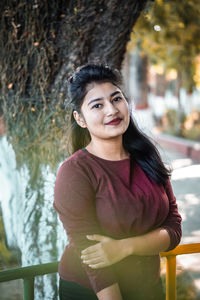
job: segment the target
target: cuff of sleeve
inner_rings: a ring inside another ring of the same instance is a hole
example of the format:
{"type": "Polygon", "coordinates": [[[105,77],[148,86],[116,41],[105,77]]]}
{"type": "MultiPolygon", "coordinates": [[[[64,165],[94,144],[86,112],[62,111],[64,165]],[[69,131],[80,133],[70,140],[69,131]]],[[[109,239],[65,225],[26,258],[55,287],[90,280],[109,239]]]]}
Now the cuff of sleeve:
{"type": "Polygon", "coordinates": [[[165,251],[169,251],[174,249],[180,242],[180,236],[169,227],[167,226],[163,226],[163,227],[168,233],[170,237],[170,244],[167,250],[165,251]]]}

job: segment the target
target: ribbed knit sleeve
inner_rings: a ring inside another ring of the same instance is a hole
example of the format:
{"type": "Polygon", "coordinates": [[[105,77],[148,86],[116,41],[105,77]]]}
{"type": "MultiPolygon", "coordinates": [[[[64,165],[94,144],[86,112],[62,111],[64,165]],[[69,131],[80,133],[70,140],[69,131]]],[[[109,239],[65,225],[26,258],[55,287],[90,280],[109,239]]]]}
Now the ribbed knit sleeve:
{"type": "Polygon", "coordinates": [[[166,191],[166,193],[168,197],[169,201],[169,212],[167,217],[162,226],[164,228],[168,231],[170,238],[171,242],[170,243],[169,249],[168,247],[167,251],[174,249],[180,242],[182,234],[181,223],[182,218],[178,212],[178,208],[177,206],[176,199],[173,193],[172,188],[170,181],[169,179],[167,182],[166,191]]]}
{"type": "MultiPolygon", "coordinates": [[[[81,167],[74,162],[66,160],[60,168],[56,179],[54,195],[54,206],[58,213],[61,221],[66,231],[71,244],[73,244],[79,257],[81,256],[81,251],[86,248],[96,243],[95,241],[89,241],[86,237],[86,235],[93,234],[103,234],[99,223],[96,217],[95,200],[95,192],[87,175],[81,167]]],[[[102,269],[95,270],[82,263],[82,265],[87,274],[93,289],[96,293],[101,290],[115,283],[116,279],[111,267],[106,267],[102,269]]]]}

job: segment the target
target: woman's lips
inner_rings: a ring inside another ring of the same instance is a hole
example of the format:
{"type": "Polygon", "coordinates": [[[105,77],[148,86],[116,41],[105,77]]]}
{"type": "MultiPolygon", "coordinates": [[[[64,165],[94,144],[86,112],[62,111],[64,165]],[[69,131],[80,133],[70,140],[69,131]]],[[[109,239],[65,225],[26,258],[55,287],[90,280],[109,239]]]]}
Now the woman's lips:
{"type": "Polygon", "coordinates": [[[107,125],[116,125],[120,124],[120,123],[122,119],[118,118],[114,119],[108,123],[105,124],[107,125]]]}

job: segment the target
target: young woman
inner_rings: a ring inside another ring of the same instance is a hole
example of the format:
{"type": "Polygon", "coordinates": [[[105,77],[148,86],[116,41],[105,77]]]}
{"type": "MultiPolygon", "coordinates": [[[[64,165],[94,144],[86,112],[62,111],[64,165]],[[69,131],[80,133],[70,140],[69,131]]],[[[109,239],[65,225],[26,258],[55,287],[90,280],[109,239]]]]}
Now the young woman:
{"type": "Polygon", "coordinates": [[[59,265],[60,283],[59,291],[61,300],[80,299],[87,300],[91,299],[110,300],[165,300],[160,279],[160,261],[159,252],[172,249],[179,244],[181,236],[181,217],[178,212],[176,202],[169,179],[170,174],[164,165],[155,146],[135,125],[131,113],[128,102],[122,90],[120,73],[107,66],[96,64],[87,64],[76,71],[69,81],[69,91],[72,108],[72,155],[67,158],[60,167],[55,184],[55,195],[54,206],[57,211],[69,238],[69,242],[63,254],[59,265]]]}

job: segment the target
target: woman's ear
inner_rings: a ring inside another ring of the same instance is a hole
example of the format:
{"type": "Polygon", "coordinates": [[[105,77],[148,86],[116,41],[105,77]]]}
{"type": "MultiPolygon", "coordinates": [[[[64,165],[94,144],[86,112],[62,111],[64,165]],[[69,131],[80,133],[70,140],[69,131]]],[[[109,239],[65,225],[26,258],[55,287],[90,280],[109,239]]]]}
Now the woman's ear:
{"type": "Polygon", "coordinates": [[[73,114],[74,118],[79,126],[83,128],[87,128],[85,121],[82,115],[81,114],[81,113],[76,112],[78,111],[73,111],[73,114]]]}

